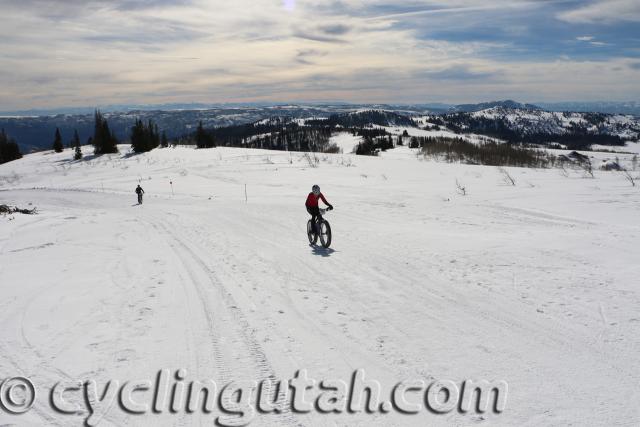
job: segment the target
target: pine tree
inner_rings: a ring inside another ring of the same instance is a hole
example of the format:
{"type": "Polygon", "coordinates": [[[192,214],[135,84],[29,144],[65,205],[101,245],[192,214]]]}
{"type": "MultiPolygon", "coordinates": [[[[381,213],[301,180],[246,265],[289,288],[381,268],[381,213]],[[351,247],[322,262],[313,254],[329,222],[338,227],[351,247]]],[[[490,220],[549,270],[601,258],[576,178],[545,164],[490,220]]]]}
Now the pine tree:
{"type": "Polygon", "coordinates": [[[92,140],[92,144],[94,147],[94,154],[98,155],[102,153],[102,123],[103,119],[101,114],[99,110],[95,110],[94,115],[94,134],[92,140]]]}
{"type": "Polygon", "coordinates": [[[154,137],[153,140],[154,148],[160,146],[161,141],[160,137],[160,133],[159,133],[157,124],[154,124],[153,129],[154,130],[153,133],[154,137]]]}
{"type": "Polygon", "coordinates": [[[202,121],[200,121],[196,133],[195,138],[196,144],[198,148],[211,148],[216,146],[215,141],[212,136],[205,130],[203,126],[202,121]]]}
{"type": "Polygon", "coordinates": [[[164,132],[163,130],[161,138],[161,147],[166,148],[167,148],[169,144],[168,145],[168,141],[165,130],[164,132]]]}
{"type": "Polygon", "coordinates": [[[206,148],[206,134],[204,130],[202,121],[199,121],[199,123],[196,132],[195,139],[197,148],[206,148]]]}
{"type": "Polygon", "coordinates": [[[131,146],[134,152],[139,153],[149,151],[157,147],[160,143],[157,125],[154,125],[151,120],[145,125],[141,120],[137,119],[131,131],[131,146]]]}
{"type": "Polygon", "coordinates": [[[107,121],[100,112],[99,110],[96,110],[94,114],[94,134],[93,138],[94,152],[96,155],[111,153],[117,153],[118,151],[117,147],[118,141],[116,137],[110,131],[107,121]]]}
{"type": "Polygon", "coordinates": [[[22,155],[16,142],[12,139],[7,136],[3,128],[0,132],[0,164],[8,162],[13,160],[20,159],[22,155]]]}
{"type": "Polygon", "coordinates": [[[63,151],[64,147],[62,142],[62,138],[60,133],[59,128],[56,128],[55,135],[54,143],[53,144],[53,148],[56,153],[59,153],[63,151]]]}
{"type": "Polygon", "coordinates": [[[75,160],[81,160],[83,156],[81,149],[80,141],[79,136],[77,130],[75,130],[74,133],[74,137],[72,142],[75,148],[74,159],[75,160]]]}
{"type": "Polygon", "coordinates": [[[144,131],[142,122],[137,118],[135,124],[133,127],[131,133],[131,147],[133,151],[137,153],[144,152],[144,131]]]}
{"type": "Polygon", "coordinates": [[[102,152],[106,154],[107,153],[118,153],[117,147],[118,141],[116,137],[111,132],[109,128],[108,123],[105,118],[103,125],[103,145],[102,152]]]}

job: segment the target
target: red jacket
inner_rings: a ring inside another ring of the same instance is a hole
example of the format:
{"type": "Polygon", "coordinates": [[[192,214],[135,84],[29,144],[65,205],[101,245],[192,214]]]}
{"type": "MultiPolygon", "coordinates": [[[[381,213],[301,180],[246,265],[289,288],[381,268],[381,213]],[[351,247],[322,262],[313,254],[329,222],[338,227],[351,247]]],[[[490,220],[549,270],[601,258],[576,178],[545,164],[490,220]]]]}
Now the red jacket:
{"type": "Polygon", "coordinates": [[[310,192],[306,200],[305,206],[310,207],[318,207],[318,200],[321,199],[326,205],[330,205],[330,204],[325,198],[323,194],[321,193],[317,196],[312,192],[310,192]]]}

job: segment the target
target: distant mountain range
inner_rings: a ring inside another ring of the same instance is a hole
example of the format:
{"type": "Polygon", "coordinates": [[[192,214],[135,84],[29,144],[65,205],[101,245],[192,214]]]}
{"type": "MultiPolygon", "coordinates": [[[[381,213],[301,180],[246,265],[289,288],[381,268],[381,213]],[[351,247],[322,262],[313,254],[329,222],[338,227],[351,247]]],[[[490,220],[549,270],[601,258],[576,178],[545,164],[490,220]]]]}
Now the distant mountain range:
{"type": "MultiPolygon", "coordinates": [[[[460,112],[473,112],[495,107],[554,111],[591,112],[597,112],[613,114],[627,114],[640,116],[640,102],[635,101],[623,102],[548,102],[522,103],[511,100],[503,100],[479,103],[459,104],[436,103],[414,104],[370,104],[330,103],[301,103],[297,104],[277,103],[226,103],[222,104],[190,103],[172,103],[152,105],[135,105],[129,104],[101,106],[97,108],[106,113],[124,113],[142,111],[173,111],[196,110],[262,109],[304,108],[317,109],[323,111],[340,111],[357,110],[365,108],[387,109],[396,111],[441,113],[460,112]]],[[[69,107],[65,108],[18,110],[14,111],[0,111],[0,117],[48,116],[65,115],[81,115],[92,114],[96,107],[69,107]]]]}
{"type": "Polygon", "coordinates": [[[631,101],[629,102],[571,102],[549,103],[537,103],[535,104],[546,110],[551,111],[564,111],[587,112],[597,112],[613,114],[625,114],[634,115],[640,117],[640,102],[631,101]]]}
{"type": "MultiPolygon", "coordinates": [[[[201,104],[166,104],[163,109],[144,109],[113,111],[102,110],[112,131],[122,141],[126,141],[136,120],[152,121],[171,139],[179,138],[193,133],[200,121],[206,128],[223,127],[252,123],[274,117],[289,119],[329,118],[341,114],[374,110],[397,114],[396,124],[409,125],[414,118],[429,116],[432,124],[443,118],[449,128],[458,132],[471,132],[495,136],[509,141],[536,142],[549,140],[549,135],[583,134],[598,135],[608,135],[603,142],[609,145],[608,137],[636,139],[640,129],[639,120],[631,115],[617,115],[585,112],[585,104],[553,104],[559,107],[575,105],[576,112],[548,112],[548,104],[525,104],[510,100],[476,104],[449,105],[445,104],[400,105],[373,104],[241,105],[208,106],[201,104]]],[[[82,112],[38,116],[35,111],[0,116],[0,128],[17,141],[23,153],[51,148],[55,131],[58,127],[66,144],[71,141],[74,131],[78,131],[82,144],[93,134],[93,108],[82,112]]],[[[640,112],[640,105],[626,102],[626,109],[636,105],[640,112]]],[[[366,123],[357,123],[350,119],[350,124],[366,127],[366,123]]],[[[612,108],[614,103],[605,103],[612,108]]]]}
{"type": "Polygon", "coordinates": [[[626,141],[637,141],[640,137],[640,120],[630,115],[584,112],[554,112],[532,108],[519,108],[500,106],[495,106],[478,111],[450,113],[436,116],[430,120],[457,133],[471,133],[494,137],[508,142],[534,144],[546,146],[556,143],[572,149],[588,150],[593,145],[624,145],[626,141]]]}
{"type": "Polygon", "coordinates": [[[530,104],[525,104],[521,103],[511,100],[506,100],[502,101],[496,101],[474,104],[463,104],[454,106],[449,109],[449,111],[454,112],[473,112],[480,111],[497,107],[507,109],[537,110],[541,110],[542,108],[536,105],[530,104]]]}

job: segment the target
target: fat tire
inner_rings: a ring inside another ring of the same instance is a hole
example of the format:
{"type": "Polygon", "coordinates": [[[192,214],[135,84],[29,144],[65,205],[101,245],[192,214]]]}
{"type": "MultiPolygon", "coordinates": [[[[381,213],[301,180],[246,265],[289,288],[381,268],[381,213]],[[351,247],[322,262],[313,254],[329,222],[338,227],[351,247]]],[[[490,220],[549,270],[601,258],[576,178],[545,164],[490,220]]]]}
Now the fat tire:
{"type": "Polygon", "coordinates": [[[307,225],[307,233],[310,244],[316,244],[318,237],[318,235],[317,234],[313,232],[311,220],[308,220],[307,225]]]}
{"type": "Polygon", "coordinates": [[[319,224],[320,232],[320,239],[321,243],[324,248],[328,248],[330,246],[332,239],[331,228],[329,222],[325,220],[324,220],[319,224]]]}

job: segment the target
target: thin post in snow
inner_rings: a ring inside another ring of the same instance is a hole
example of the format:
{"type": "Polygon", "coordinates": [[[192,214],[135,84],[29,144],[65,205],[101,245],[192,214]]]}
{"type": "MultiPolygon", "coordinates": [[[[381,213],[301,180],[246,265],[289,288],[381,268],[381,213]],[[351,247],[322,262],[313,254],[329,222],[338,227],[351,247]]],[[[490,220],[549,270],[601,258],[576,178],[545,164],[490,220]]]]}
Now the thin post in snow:
{"type": "Polygon", "coordinates": [[[174,194],[174,190],[172,181],[170,181],[170,185],[172,190],[172,197],[174,194]]]}
{"type": "Polygon", "coordinates": [[[246,183],[244,187],[245,197],[245,203],[248,203],[247,190],[247,185],[246,183]]]}

